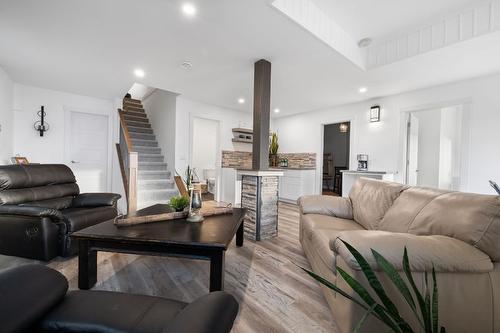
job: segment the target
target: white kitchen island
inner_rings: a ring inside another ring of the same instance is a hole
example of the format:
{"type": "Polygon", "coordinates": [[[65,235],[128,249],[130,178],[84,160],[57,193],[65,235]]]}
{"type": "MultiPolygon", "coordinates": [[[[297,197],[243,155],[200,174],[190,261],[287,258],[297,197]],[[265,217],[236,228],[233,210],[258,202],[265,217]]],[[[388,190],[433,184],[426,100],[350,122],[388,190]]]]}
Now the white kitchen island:
{"type": "Polygon", "coordinates": [[[347,197],[352,187],[357,179],[362,177],[367,178],[379,179],[380,180],[394,181],[394,173],[390,172],[380,171],[368,171],[346,170],[342,171],[342,196],[347,197]]]}

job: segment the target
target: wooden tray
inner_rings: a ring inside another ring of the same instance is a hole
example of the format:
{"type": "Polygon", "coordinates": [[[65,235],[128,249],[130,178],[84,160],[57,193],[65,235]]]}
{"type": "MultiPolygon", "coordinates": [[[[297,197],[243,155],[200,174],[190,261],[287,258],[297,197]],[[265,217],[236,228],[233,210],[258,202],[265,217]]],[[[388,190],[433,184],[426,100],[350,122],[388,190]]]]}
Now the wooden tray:
{"type": "MultiPolygon", "coordinates": [[[[177,219],[185,219],[188,215],[188,211],[187,209],[181,212],[169,211],[165,208],[166,212],[158,214],[144,215],[138,214],[134,216],[119,216],[114,219],[115,226],[120,227],[124,227],[156,222],[162,222],[169,221],[177,219]]],[[[203,216],[207,216],[229,214],[233,211],[231,204],[222,203],[214,202],[204,202],[202,207],[200,211],[203,216]]]]}

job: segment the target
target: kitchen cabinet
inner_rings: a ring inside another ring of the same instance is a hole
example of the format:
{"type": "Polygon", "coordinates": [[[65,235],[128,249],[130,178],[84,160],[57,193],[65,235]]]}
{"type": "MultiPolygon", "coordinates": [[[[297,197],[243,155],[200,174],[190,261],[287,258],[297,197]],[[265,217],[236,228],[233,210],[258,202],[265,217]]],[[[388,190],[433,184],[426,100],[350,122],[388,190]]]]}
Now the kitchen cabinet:
{"type": "Polygon", "coordinates": [[[280,177],[279,184],[279,200],[281,201],[295,203],[300,196],[306,195],[310,195],[315,194],[314,190],[315,186],[315,170],[303,169],[295,169],[291,170],[283,169],[284,175],[280,177]]]}

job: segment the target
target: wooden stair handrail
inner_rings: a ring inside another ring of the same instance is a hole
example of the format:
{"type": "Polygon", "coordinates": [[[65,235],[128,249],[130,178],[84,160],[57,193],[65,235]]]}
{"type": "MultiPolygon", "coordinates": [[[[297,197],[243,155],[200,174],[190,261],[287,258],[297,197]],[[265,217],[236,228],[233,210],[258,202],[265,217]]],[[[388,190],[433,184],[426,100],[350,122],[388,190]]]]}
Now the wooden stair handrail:
{"type": "Polygon", "coordinates": [[[124,134],[124,137],[128,152],[133,152],[133,143],[130,137],[130,136],[127,125],[126,124],[125,117],[125,113],[123,110],[119,109],[118,110],[118,111],[120,119],[120,124],[124,134]]]}
{"type": "Polygon", "coordinates": [[[125,111],[118,109],[121,131],[123,131],[124,143],[120,142],[117,146],[118,157],[120,162],[120,166],[122,174],[122,179],[124,183],[125,192],[127,199],[128,214],[134,213],[137,209],[138,171],[139,166],[138,163],[138,153],[134,152],[132,140],[129,133],[125,118],[125,111]],[[123,155],[120,149],[120,144],[125,144],[126,148],[126,154],[129,156],[121,156],[123,155]],[[125,165],[125,158],[128,162],[128,165],[125,165]]]}
{"type": "Polygon", "coordinates": [[[137,211],[137,202],[138,180],[138,152],[130,152],[129,157],[129,169],[128,196],[128,215],[137,211]]]}

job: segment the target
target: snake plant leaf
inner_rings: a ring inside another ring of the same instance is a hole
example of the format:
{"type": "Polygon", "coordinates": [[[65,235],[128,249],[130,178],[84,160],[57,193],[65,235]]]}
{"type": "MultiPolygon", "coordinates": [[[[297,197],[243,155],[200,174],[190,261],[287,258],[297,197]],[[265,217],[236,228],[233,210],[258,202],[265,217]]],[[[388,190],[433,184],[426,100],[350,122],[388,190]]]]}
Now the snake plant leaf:
{"type": "Polygon", "coordinates": [[[378,265],[387,276],[390,279],[400,292],[415,314],[421,325],[423,329],[424,327],[423,323],[418,314],[415,302],[409,289],[406,283],[400,275],[393,264],[388,261],[378,252],[372,249],[372,253],[378,265]]]}
{"type": "Polygon", "coordinates": [[[426,270],[425,275],[425,305],[427,316],[424,320],[428,321],[429,331],[427,332],[432,333],[432,321],[431,302],[428,279],[428,274],[426,270]]]}
{"type": "Polygon", "coordinates": [[[403,332],[411,332],[410,326],[401,317],[397,308],[387,295],[382,285],[376,276],[373,270],[369,264],[363,256],[353,247],[348,243],[342,240],[341,240],[345,245],[349,251],[354,257],[360,266],[363,273],[367,279],[371,287],[375,292],[382,302],[386,308],[388,313],[395,321],[397,325],[401,328],[403,332]]]}
{"type": "Polygon", "coordinates": [[[345,281],[360,297],[367,305],[371,307],[375,305],[374,311],[378,316],[379,319],[383,322],[395,332],[403,332],[401,328],[395,323],[386,309],[376,302],[370,294],[364,287],[363,285],[338,266],[337,271],[345,281]]]}
{"type": "Polygon", "coordinates": [[[353,331],[353,333],[359,333],[360,331],[360,330],[369,316],[370,315],[373,313],[377,304],[376,303],[372,305],[367,312],[366,312],[358,323],[353,331]]]}
{"type": "Polygon", "coordinates": [[[432,307],[432,314],[433,332],[436,333],[438,332],[439,315],[438,312],[438,291],[436,279],[436,275],[434,267],[433,267],[432,271],[433,285],[432,307]]]}
{"type": "Polygon", "coordinates": [[[423,296],[417,286],[413,278],[410,267],[407,248],[405,246],[404,250],[403,261],[403,269],[408,280],[413,290],[418,302],[420,311],[424,324],[424,332],[430,332],[431,328],[430,326],[430,322],[428,319],[428,314],[426,309],[425,300],[423,296]]]}
{"type": "Polygon", "coordinates": [[[347,293],[338,287],[334,284],[313,272],[303,267],[297,265],[297,266],[317,281],[330,289],[331,289],[340,294],[346,298],[352,301],[356,304],[360,306],[365,310],[369,310],[369,307],[364,304],[351,296],[347,293]]]}

